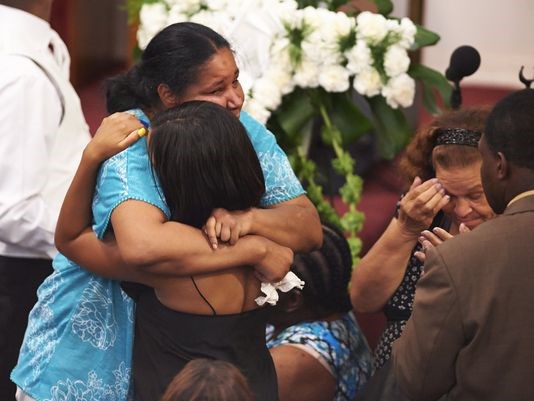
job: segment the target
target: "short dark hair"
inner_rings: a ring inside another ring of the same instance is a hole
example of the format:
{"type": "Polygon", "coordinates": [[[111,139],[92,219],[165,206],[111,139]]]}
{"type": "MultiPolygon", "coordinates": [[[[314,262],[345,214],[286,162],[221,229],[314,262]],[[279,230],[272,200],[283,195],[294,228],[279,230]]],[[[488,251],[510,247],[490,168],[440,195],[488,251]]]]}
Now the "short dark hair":
{"type": "Polygon", "coordinates": [[[204,101],[191,101],[159,113],[153,122],[149,146],[149,152],[171,213],[171,219],[199,228],[203,226],[214,208],[224,208],[230,210],[243,210],[257,206],[265,190],[264,176],[257,156],[244,127],[232,113],[217,104],[204,101]]]}
{"type": "Polygon", "coordinates": [[[508,161],[518,166],[534,170],[534,89],[525,89],[513,93],[507,96],[498,102],[493,109],[487,121],[485,133],[485,140],[490,150],[494,152],[502,152],[508,161]]]}
{"type": "Polygon", "coordinates": [[[344,234],[332,226],[323,224],[323,244],[321,248],[312,252],[295,254],[292,271],[306,283],[301,291],[306,306],[318,313],[318,318],[334,313],[351,311],[352,307],[348,290],[348,286],[353,268],[350,248],[344,234]]]}
{"type": "Polygon", "coordinates": [[[142,54],[140,61],[136,64],[126,73],[111,78],[106,81],[106,93],[107,111],[111,113],[136,108],[151,108],[159,104],[158,85],[165,84],[176,96],[180,96],[188,86],[196,82],[201,68],[220,48],[230,48],[229,42],[216,32],[205,26],[190,22],[182,22],[169,25],[154,36],[142,54]]]}
{"type": "Polygon", "coordinates": [[[219,360],[196,359],[187,363],[183,369],[179,372],[168,386],[162,398],[162,401],[254,401],[253,395],[243,374],[232,364],[228,362],[219,360]]]}

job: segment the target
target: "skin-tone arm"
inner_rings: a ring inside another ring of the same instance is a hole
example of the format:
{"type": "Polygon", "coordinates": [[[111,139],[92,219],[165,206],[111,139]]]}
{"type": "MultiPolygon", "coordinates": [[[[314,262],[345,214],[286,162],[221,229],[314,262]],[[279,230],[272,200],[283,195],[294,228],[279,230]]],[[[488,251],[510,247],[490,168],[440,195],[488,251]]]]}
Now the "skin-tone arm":
{"type": "Polygon", "coordinates": [[[308,353],[296,347],[287,345],[281,345],[270,349],[270,352],[276,369],[280,401],[299,401],[303,400],[312,401],[330,401],[334,398],[336,387],[336,383],[334,378],[331,374],[318,360],[308,353]]]}
{"type": "Polygon", "coordinates": [[[122,241],[100,241],[90,228],[91,220],[91,202],[98,169],[102,161],[133,143],[138,136],[136,132],[128,134],[141,126],[135,118],[126,113],[119,113],[105,119],[101,127],[84,152],[80,165],[65,199],[58,222],[55,239],[58,250],[75,262],[93,272],[106,277],[150,284],[154,274],[180,276],[216,271],[243,265],[253,265],[257,274],[262,281],[279,281],[287,272],[293,257],[292,251],[264,238],[252,235],[232,247],[221,247],[215,252],[209,245],[204,235],[200,230],[181,224],[167,221],[160,209],[143,202],[128,200],[118,206],[112,214],[112,224],[116,233],[120,233],[122,241]]]}
{"type": "Polygon", "coordinates": [[[128,265],[141,268],[145,272],[152,274],[168,274],[178,276],[207,273],[244,265],[251,265],[255,267],[258,277],[263,281],[280,281],[288,271],[293,260],[293,252],[289,248],[281,246],[263,237],[252,235],[248,235],[236,244],[213,249],[202,231],[192,227],[174,222],[169,222],[161,210],[144,202],[130,200],[120,204],[114,211],[111,219],[121,256],[128,265]]]}
{"type": "Polygon", "coordinates": [[[304,194],[293,199],[270,206],[264,209],[260,208],[252,208],[245,211],[230,211],[220,208],[215,210],[205,225],[204,230],[213,246],[217,248],[218,240],[232,244],[236,244],[239,238],[249,234],[259,235],[270,239],[281,245],[291,248],[295,252],[308,252],[318,248],[322,243],[322,230],[318,213],[313,204],[304,194]]]}
{"type": "Polygon", "coordinates": [[[352,304],[357,312],[376,312],[382,309],[385,304],[395,291],[401,282],[413,248],[416,244],[421,232],[429,226],[437,212],[450,200],[436,179],[432,179],[422,182],[420,178],[416,177],[409,190],[401,200],[398,218],[394,218],[380,238],[362,259],[354,270],[352,275],[350,288],[352,304]]]}
{"type": "Polygon", "coordinates": [[[122,270],[125,278],[134,281],[138,281],[135,270],[127,269],[113,241],[99,241],[91,229],[91,202],[98,169],[102,161],[125,149],[139,139],[139,129],[144,129],[140,122],[129,113],[116,113],[105,118],[93,138],[86,147],[82,155],[82,159],[65,197],[58,219],[55,232],[55,244],[58,250],[68,257],[75,255],[77,249],[86,250],[91,256],[88,260],[89,264],[99,265],[101,261],[106,260],[106,264],[111,264],[122,270]]]}

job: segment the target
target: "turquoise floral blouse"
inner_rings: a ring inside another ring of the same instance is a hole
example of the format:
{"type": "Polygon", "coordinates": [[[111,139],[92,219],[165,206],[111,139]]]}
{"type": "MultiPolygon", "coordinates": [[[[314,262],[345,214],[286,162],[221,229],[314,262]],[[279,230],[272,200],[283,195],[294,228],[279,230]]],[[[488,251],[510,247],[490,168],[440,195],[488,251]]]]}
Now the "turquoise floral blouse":
{"type": "MultiPolygon", "coordinates": [[[[125,401],[130,398],[131,364],[134,329],[134,303],[122,290],[119,282],[95,276],[60,254],[53,260],[54,271],[38,289],[38,301],[31,312],[18,363],[11,375],[12,380],[27,394],[38,401],[125,401]]],[[[143,201],[160,208],[168,217],[169,212],[157,179],[149,163],[146,138],[141,138],[132,146],[103,163],[99,172],[93,201],[94,231],[101,239],[108,229],[112,211],[122,202],[132,199],[143,201]]],[[[292,170],[286,156],[277,144],[274,135],[246,113],[242,111],[240,119],[247,131],[260,161],[265,179],[266,191],[260,205],[267,206],[291,199],[305,193],[292,170]]],[[[133,114],[148,125],[148,118],[139,110],[133,110],[133,114]]]]}

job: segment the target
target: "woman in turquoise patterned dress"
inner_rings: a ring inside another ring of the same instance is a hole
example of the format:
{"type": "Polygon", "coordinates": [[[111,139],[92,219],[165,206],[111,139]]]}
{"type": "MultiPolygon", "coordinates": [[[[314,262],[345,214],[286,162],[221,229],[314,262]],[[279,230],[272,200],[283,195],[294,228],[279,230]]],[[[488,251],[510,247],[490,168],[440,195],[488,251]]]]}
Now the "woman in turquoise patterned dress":
{"type": "Polygon", "coordinates": [[[352,401],[372,373],[373,365],[369,347],[352,311],[348,289],[352,268],[352,259],[348,243],[342,234],[331,227],[323,226],[324,243],[320,250],[295,255],[292,269],[305,283],[302,290],[294,289],[286,294],[281,294],[279,303],[272,310],[270,320],[274,327],[273,332],[268,334],[268,344],[277,370],[280,401],[352,401]]]}
{"type": "MultiPolygon", "coordinates": [[[[62,233],[55,237],[61,253],[54,261],[54,272],[39,289],[39,300],[30,315],[28,327],[17,365],[12,374],[12,379],[22,391],[20,397],[31,397],[38,401],[51,400],[127,400],[130,392],[131,360],[134,331],[134,302],[121,289],[117,278],[146,283],[147,276],[182,277],[250,264],[269,281],[282,277],[289,263],[280,256],[280,247],[288,247],[295,251],[308,250],[319,245],[322,237],[317,213],[291,169],[285,155],[277,145],[273,135],[241,109],[244,95],[237,77],[239,72],[227,41],[210,29],[197,24],[179,23],[165,28],[149,44],[138,63],[127,73],[112,80],[108,90],[108,108],[110,112],[129,111],[148,126],[151,116],[189,100],[206,100],[219,104],[240,118],[258,156],[265,180],[265,192],[259,207],[241,211],[215,210],[203,230],[169,221],[169,210],[152,170],[148,156],[146,138],[142,138],[124,151],[109,159],[98,170],[99,160],[86,152],[68,196],[84,194],[89,198],[94,189],[85,184],[96,177],[96,187],[92,205],[92,230],[62,233]],[[228,242],[229,246],[216,246],[219,241],[228,242]]],[[[63,211],[61,219],[68,220],[77,213],[87,213],[83,204],[78,209],[63,211]]]]}

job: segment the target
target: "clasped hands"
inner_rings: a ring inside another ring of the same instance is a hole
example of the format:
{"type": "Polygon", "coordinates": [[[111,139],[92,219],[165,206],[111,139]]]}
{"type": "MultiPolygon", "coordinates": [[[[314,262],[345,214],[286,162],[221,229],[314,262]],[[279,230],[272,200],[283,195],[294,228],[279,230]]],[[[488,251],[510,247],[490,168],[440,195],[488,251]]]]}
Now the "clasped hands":
{"type": "Polygon", "coordinates": [[[211,215],[202,229],[213,249],[217,249],[221,245],[235,245],[239,239],[247,235],[254,235],[256,241],[260,242],[265,249],[264,257],[260,261],[254,265],[255,273],[258,279],[264,282],[277,282],[281,280],[289,270],[292,263],[294,254],[290,248],[280,245],[273,241],[264,237],[257,235],[252,231],[253,223],[253,209],[230,211],[223,208],[218,208],[213,210],[211,215]]]}

